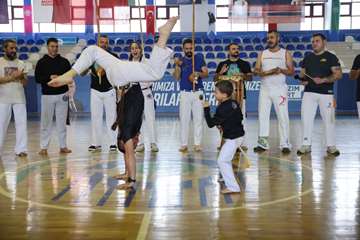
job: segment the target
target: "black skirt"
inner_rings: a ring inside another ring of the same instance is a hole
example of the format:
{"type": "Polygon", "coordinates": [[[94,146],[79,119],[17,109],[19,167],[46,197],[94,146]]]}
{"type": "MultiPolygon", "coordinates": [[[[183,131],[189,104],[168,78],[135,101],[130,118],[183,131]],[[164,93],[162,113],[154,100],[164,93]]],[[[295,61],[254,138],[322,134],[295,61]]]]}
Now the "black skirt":
{"type": "Polygon", "coordinates": [[[139,135],[142,123],[144,107],[144,99],[142,91],[140,85],[136,84],[131,87],[125,94],[123,100],[124,107],[123,112],[123,119],[122,123],[119,127],[119,133],[118,138],[125,143],[129,140],[139,135]]]}

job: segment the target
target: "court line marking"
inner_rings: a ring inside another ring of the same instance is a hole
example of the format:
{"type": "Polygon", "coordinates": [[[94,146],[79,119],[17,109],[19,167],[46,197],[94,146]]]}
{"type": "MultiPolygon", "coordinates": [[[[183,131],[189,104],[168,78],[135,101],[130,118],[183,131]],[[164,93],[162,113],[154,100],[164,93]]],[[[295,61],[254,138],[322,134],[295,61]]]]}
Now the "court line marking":
{"type": "MultiPolygon", "coordinates": [[[[194,210],[175,210],[167,209],[167,214],[171,215],[176,214],[185,214],[206,213],[219,212],[232,211],[236,210],[267,206],[287,201],[301,197],[312,192],[314,188],[310,188],[298,194],[291,195],[291,196],[267,202],[262,203],[244,204],[240,206],[231,207],[223,208],[213,208],[194,210]]],[[[73,211],[78,209],[78,207],[71,207],[56,205],[42,203],[36,202],[19,197],[15,196],[16,201],[27,203],[31,202],[34,205],[41,207],[63,210],[69,210],[73,211]]],[[[89,208],[88,211],[98,213],[110,213],[119,212],[119,210],[112,210],[93,208],[89,208]]],[[[127,211],[125,210],[121,213],[132,215],[143,215],[154,212],[152,211],[127,211]]],[[[266,156],[258,160],[267,160],[272,159],[290,163],[295,164],[296,162],[287,159],[283,159],[275,157],[266,156]]],[[[54,161],[54,158],[49,158],[49,159],[31,162],[20,167],[17,170],[28,167],[32,165],[38,164],[45,161],[54,161]]],[[[0,185],[0,194],[9,198],[13,200],[13,196],[0,185]]],[[[302,163],[300,165],[305,168],[311,171],[314,169],[302,163]]],[[[7,172],[0,173],[0,181],[2,180],[7,172]]],[[[77,159],[68,159],[71,161],[75,161],[84,158],[79,158],[77,159]]],[[[58,158],[55,159],[58,160],[58,158]]]]}
{"type": "Polygon", "coordinates": [[[149,211],[149,213],[145,213],[142,220],[138,234],[136,240],[145,240],[149,230],[149,227],[151,220],[152,215],[149,211]]]}

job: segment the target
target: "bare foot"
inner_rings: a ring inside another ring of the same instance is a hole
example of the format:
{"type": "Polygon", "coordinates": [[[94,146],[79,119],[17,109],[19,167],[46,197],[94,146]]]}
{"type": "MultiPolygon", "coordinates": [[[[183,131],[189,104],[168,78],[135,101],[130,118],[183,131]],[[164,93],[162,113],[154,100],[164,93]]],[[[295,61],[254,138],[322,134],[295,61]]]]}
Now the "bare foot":
{"type": "Polygon", "coordinates": [[[113,176],[114,179],[121,180],[126,180],[128,177],[127,173],[124,173],[120,174],[113,176]]]}
{"type": "Polygon", "coordinates": [[[48,155],[47,149],[41,149],[38,154],[41,155],[46,156],[44,155],[48,155]]]}
{"type": "Polygon", "coordinates": [[[66,85],[72,85],[74,82],[73,77],[77,76],[75,70],[72,69],[62,75],[53,79],[49,82],[48,83],[49,86],[54,87],[60,87],[66,85]]]}
{"type": "Polygon", "coordinates": [[[61,148],[60,151],[61,154],[67,154],[72,152],[70,149],[66,148],[61,148]]]}
{"type": "Polygon", "coordinates": [[[171,17],[164,25],[158,28],[159,33],[158,46],[164,48],[172,30],[176,23],[179,18],[180,17],[171,17]]]}

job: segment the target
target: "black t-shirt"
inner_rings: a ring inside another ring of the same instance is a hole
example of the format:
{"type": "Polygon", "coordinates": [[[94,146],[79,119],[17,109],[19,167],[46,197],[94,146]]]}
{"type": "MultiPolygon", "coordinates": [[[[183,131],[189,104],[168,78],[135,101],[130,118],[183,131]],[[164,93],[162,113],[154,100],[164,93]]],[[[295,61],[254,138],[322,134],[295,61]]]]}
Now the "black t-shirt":
{"type": "Polygon", "coordinates": [[[211,128],[215,126],[221,126],[223,133],[223,137],[226,139],[233,139],[241,137],[245,135],[244,129],[242,123],[243,117],[240,106],[235,100],[229,99],[219,104],[213,117],[211,117],[210,112],[210,107],[204,108],[205,116],[206,121],[208,126],[211,128]]]}
{"type": "MultiPolygon", "coordinates": [[[[96,90],[100,92],[106,92],[112,89],[113,89],[113,87],[108,80],[106,74],[103,75],[101,79],[101,84],[98,77],[96,71],[95,65],[93,65],[90,70],[91,72],[91,88],[96,90]]],[[[115,54],[108,51],[111,54],[117,58],[118,56],[115,54]]]]}
{"type": "MultiPolygon", "coordinates": [[[[320,78],[324,78],[333,74],[331,68],[336,66],[340,66],[339,59],[333,54],[327,51],[326,50],[323,54],[319,55],[312,53],[307,56],[303,59],[302,65],[301,67],[305,69],[305,73],[313,78],[319,77],[320,78]]],[[[317,84],[312,80],[306,77],[304,78],[309,82],[305,87],[305,92],[311,92],[323,94],[335,94],[333,89],[334,83],[329,83],[317,84]]]]}
{"type": "Polygon", "coordinates": [[[51,80],[50,77],[52,75],[61,75],[71,69],[71,65],[69,61],[58,54],[56,57],[51,57],[46,54],[37,62],[35,69],[35,79],[37,83],[41,84],[42,90],[42,95],[57,95],[66,93],[69,90],[67,85],[59,87],[52,87],[46,84],[51,80]]]}
{"type": "MultiPolygon", "coordinates": [[[[246,61],[239,59],[236,61],[232,61],[229,59],[226,60],[219,63],[217,69],[216,68],[216,73],[219,73],[224,65],[227,65],[228,67],[228,71],[224,73],[224,75],[229,76],[233,76],[231,75],[242,73],[244,74],[251,73],[251,69],[250,64],[246,61]]],[[[246,92],[245,83],[244,86],[244,99],[246,99],[246,92]]]]}
{"type": "MultiPolygon", "coordinates": [[[[360,68],[360,55],[357,55],[355,59],[354,60],[352,68],[352,70],[359,70],[360,68]]],[[[360,76],[357,80],[357,101],[360,101],[360,76]]]]}

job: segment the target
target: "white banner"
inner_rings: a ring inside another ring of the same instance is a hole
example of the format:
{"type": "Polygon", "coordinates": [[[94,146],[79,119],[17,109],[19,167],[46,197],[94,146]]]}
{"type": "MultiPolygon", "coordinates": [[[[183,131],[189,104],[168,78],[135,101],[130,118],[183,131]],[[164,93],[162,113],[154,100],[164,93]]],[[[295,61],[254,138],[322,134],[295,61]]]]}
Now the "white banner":
{"type": "Polygon", "coordinates": [[[53,1],[51,0],[33,0],[33,8],[34,22],[37,23],[50,23],[52,22],[53,10],[53,1]]]}

